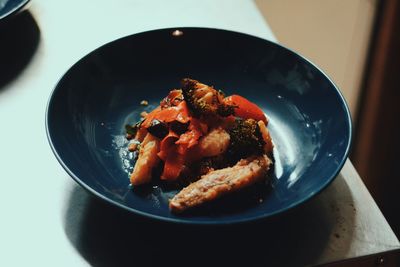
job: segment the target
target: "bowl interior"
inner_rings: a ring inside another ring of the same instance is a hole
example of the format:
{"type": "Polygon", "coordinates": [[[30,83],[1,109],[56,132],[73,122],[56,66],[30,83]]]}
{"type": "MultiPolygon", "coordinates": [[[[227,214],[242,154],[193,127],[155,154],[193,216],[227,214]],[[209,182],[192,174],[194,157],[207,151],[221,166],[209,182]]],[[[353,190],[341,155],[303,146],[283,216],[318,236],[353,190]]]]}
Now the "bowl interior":
{"type": "Polygon", "coordinates": [[[295,53],[278,45],[252,36],[221,30],[194,28],[182,28],[182,35],[173,35],[173,29],[152,31],[126,37],[110,43],[94,51],[75,64],[58,83],[51,97],[47,112],[47,130],[51,145],[59,161],[75,180],[95,194],[119,206],[144,215],[173,221],[203,223],[224,223],[245,221],[277,214],[303,202],[319,192],[331,182],[344,164],[349,148],[351,136],[351,127],[348,109],[340,93],[331,81],[311,63],[295,53]],[[168,200],[177,190],[155,184],[136,190],[129,186],[129,172],[132,167],[131,154],[127,152],[124,125],[138,120],[141,111],[153,108],[173,88],[178,88],[180,79],[190,77],[223,90],[228,95],[233,93],[243,95],[260,106],[270,119],[269,128],[275,144],[275,163],[270,186],[256,192],[248,193],[249,197],[231,199],[186,215],[175,216],[168,209],[168,200]],[[141,100],[147,100],[150,104],[147,108],[140,105],[141,100]]]}

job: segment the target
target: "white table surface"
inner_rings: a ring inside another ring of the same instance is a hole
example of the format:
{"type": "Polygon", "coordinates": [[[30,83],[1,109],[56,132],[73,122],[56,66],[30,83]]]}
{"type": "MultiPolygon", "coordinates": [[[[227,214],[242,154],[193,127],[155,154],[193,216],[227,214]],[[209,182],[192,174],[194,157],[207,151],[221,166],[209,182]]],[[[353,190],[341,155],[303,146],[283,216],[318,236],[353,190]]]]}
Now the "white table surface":
{"type": "MultiPolygon", "coordinates": [[[[37,44],[29,62],[23,66],[16,77],[2,82],[0,72],[0,212],[0,266],[129,266],[138,263],[156,263],[162,260],[166,263],[179,263],[179,242],[172,239],[188,236],[201,239],[211,233],[210,243],[232,249],[232,254],[227,257],[234,262],[254,266],[264,266],[268,263],[275,265],[313,265],[384,253],[400,249],[398,241],[350,162],[346,163],[340,174],[329,187],[315,198],[294,211],[265,223],[252,226],[218,228],[209,230],[154,224],[154,231],[144,232],[152,222],[143,221],[95,199],[78,186],[67,174],[57,162],[48,144],[45,129],[45,109],[50,94],[61,75],[75,62],[90,51],[107,42],[134,33],[159,28],[186,26],[198,26],[220,28],[243,32],[274,41],[275,37],[252,1],[246,0],[158,1],[110,0],[82,1],[32,0],[28,8],[31,15],[22,13],[10,21],[0,23],[0,28],[16,27],[21,35],[29,38],[16,38],[16,42],[23,41],[28,51],[37,44]],[[178,246],[176,254],[165,255],[162,248],[171,244],[178,246]],[[260,238],[265,249],[259,247],[260,238]],[[240,254],[240,247],[248,249],[240,254]],[[232,244],[237,244],[238,250],[232,244]]],[[[9,46],[7,51],[2,45],[8,36],[3,34],[0,38],[0,58],[6,54],[21,57],[15,48],[21,47],[21,43],[9,46]]],[[[182,246],[191,246],[190,241],[182,246]]]]}

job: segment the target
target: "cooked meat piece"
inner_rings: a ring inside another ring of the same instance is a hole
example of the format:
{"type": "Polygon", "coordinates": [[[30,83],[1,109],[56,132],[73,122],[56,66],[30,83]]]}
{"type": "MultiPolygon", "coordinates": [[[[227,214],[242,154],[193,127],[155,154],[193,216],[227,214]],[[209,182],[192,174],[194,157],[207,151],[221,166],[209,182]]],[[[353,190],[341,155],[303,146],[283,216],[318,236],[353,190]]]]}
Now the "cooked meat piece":
{"type": "Polygon", "coordinates": [[[178,213],[182,212],[189,208],[194,207],[213,200],[229,193],[239,190],[265,178],[271,164],[271,160],[265,155],[261,156],[240,160],[235,166],[209,172],[208,174],[202,176],[201,179],[191,184],[182,190],[170,200],[169,205],[171,211],[178,213]]]}
{"type": "Polygon", "coordinates": [[[220,127],[210,131],[207,135],[200,139],[199,142],[198,147],[200,156],[203,158],[207,157],[211,157],[219,155],[223,153],[228,149],[230,141],[230,137],[228,133],[223,129],[220,127]]]}
{"type": "Polygon", "coordinates": [[[134,135],[134,139],[138,141],[139,142],[143,142],[143,141],[147,134],[147,132],[146,128],[142,127],[140,127],[137,131],[135,137],[134,135]]]}
{"type": "Polygon", "coordinates": [[[130,138],[128,139],[132,141],[131,142],[128,147],[128,150],[132,152],[137,150],[138,149],[141,142],[143,142],[144,139],[148,133],[146,129],[144,127],[140,127],[140,124],[136,129],[136,134],[130,138]]]}
{"type": "Polygon", "coordinates": [[[140,146],[139,155],[130,178],[131,185],[138,185],[150,182],[153,168],[158,164],[159,160],[157,153],[159,150],[160,143],[159,139],[148,133],[144,139],[140,146]]]}

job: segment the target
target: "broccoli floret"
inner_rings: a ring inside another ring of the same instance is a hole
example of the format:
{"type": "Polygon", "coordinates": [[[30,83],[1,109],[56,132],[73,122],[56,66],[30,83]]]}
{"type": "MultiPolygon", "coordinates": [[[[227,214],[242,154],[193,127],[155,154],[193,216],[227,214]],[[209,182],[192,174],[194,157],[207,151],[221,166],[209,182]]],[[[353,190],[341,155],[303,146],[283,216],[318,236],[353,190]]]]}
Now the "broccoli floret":
{"type": "Polygon", "coordinates": [[[230,162],[228,162],[226,158],[221,154],[213,157],[204,158],[196,164],[193,166],[198,169],[197,172],[201,175],[207,174],[210,171],[216,169],[220,169],[228,167],[230,162]]]}
{"type": "Polygon", "coordinates": [[[206,115],[219,115],[225,117],[234,114],[234,106],[230,106],[223,103],[224,95],[222,91],[218,91],[212,87],[201,83],[192,79],[186,78],[182,80],[182,92],[187,103],[192,112],[197,116],[206,115]]]}
{"type": "Polygon", "coordinates": [[[218,106],[217,112],[220,116],[225,117],[227,117],[231,115],[234,115],[235,111],[235,108],[237,108],[237,106],[224,104],[222,104],[218,106]]]}
{"type": "Polygon", "coordinates": [[[265,143],[263,139],[258,125],[256,120],[250,119],[245,120],[238,117],[233,124],[228,130],[230,137],[230,145],[228,149],[228,157],[234,161],[253,155],[258,155],[263,153],[263,147],[265,143]]]}

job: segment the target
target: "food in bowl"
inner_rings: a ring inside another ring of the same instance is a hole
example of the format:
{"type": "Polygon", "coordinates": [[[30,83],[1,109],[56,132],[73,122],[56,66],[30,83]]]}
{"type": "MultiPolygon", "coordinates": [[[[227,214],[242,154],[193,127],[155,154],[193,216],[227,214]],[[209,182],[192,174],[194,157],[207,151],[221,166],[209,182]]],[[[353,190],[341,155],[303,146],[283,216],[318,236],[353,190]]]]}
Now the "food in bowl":
{"type": "Polygon", "coordinates": [[[149,113],[143,113],[141,120],[132,125],[126,125],[127,137],[130,141],[129,150],[139,152],[129,181],[134,187],[149,183],[154,179],[153,174],[156,169],[162,168],[160,179],[172,183],[184,182],[189,183],[169,201],[169,207],[172,212],[179,213],[191,208],[199,206],[257,183],[266,180],[273,161],[272,157],[273,143],[267,127],[268,119],[259,107],[242,96],[237,95],[225,96],[223,92],[193,79],[186,78],[181,81],[181,88],[171,90],[167,96],[161,100],[160,105],[149,113]]]}

